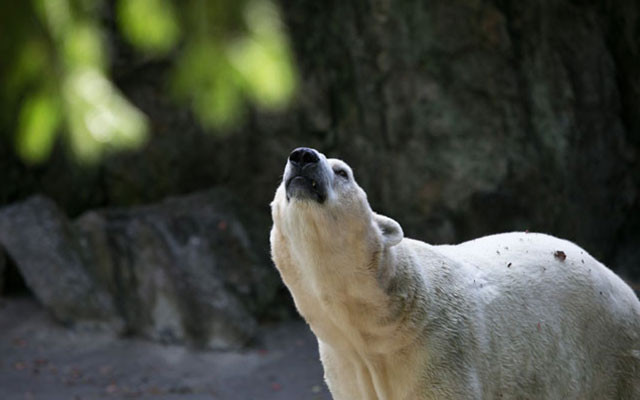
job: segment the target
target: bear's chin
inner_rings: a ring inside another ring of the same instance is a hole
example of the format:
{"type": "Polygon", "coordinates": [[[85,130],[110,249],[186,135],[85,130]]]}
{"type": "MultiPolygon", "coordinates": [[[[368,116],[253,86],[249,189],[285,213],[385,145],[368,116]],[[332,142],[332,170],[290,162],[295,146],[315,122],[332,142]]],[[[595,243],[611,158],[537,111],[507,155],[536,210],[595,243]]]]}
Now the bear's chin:
{"type": "Polygon", "coordinates": [[[309,178],[302,176],[296,176],[288,180],[285,185],[286,193],[286,197],[288,202],[293,200],[312,201],[322,204],[326,199],[326,194],[322,187],[315,181],[309,178]]]}

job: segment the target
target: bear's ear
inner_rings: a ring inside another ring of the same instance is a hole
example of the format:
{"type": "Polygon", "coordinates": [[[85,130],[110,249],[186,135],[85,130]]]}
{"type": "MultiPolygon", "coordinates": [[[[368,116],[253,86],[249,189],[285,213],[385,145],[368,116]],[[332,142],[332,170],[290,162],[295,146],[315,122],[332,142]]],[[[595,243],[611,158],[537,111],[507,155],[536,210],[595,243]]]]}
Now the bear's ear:
{"type": "Polygon", "coordinates": [[[399,223],[392,219],[382,215],[374,213],[374,220],[380,231],[385,247],[390,247],[400,243],[404,236],[403,231],[399,223]]]}

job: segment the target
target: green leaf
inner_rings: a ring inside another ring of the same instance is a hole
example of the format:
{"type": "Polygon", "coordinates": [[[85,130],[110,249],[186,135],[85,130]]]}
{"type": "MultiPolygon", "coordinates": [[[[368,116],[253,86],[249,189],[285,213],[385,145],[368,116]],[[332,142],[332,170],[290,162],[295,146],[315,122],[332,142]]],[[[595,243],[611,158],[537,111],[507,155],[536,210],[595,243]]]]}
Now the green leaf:
{"type": "Polygon", "coordinates": [[[26,99],[22,106],[19,117],[18,128],[18,135],[16,139],[17,152],[26,162],[34,164],[43,162],[47,159],[51,152],[60,122],[60,107],[54,96],[50,93],[42,91],[26,99]]]}
{"type": "Polygon", "coordinates": [[[230,63],[227,56],[221,47],[211,40],[201,40],[185,49],[176,68],[173,83],[175,93],[181,98],[190,100],[195,112],[205,126],[216,128],[229,128],[239,117],[242,104],[241,87],[237,72],[230,63]]]}
{"type": "Polygon", "coordinates": [[[81,66],[86,66],[99,68],[103,68],[105,64],[101,33],[96,26],[87,22],[78,22],[69,27],[69,33],[66,37],[63,47],[64,63],[70,68],[77,68],[81,66]]]}
{"type": "Polygon", "coordinates": [[[118,3],[118,22],[126,38],[134,45],[145,51],[152,53],[166,53],[174,47],[180,35],[180,31],[171,1],[161,0],[120,0],[118,3]]]}
{"type": "Polygon", "coordinates": [[[18,98],[21,92],[27,89],[28,86],[41,79],[49,67],[48,63],[48,50],[45,41],[41,38],[34,35],[23,42],[18,51],[18,55],[13,62],[4,82],[5,84],[4,90],[8,98],[13,99],[18,98]]]}
{"type": "Polygon", "coordinates": [[[245,37],[239,40],[230,47],[230,59],[234,66],[240,73],[243,79],[247,95],[260,106],[271,109],[278,109],[284,107],[292,97],[296,87],[296,79],[293,60],[286,37],[283,32],[282,25],[278,10],[272,2],[265,0],[253,0],[247,3],[245,13],[245,21],[249,31],[245,37]]]}
{"type": "Polygon", "coordinates": [[[64,83],[63,88],[66,110],[68,117],[71,149],[81,162],[95,162],[108,151],[134,149],[142,145],[148,138],[148,126],[146,117],[125,99],[101,71],[94,68],[82,68],[71,71],[64,83]]]}
{"type": "Polygon", "coordinates": [[[231,59],[233,64],[241,74],[246,87],[247,94],[260,106],[270,109],[278,109],[284,107],[292,96],[296,87],[295,75],[286,44],[280,35],[270,35],[259,37],[251,37],[244,40],[231,49],[231,59]]]}

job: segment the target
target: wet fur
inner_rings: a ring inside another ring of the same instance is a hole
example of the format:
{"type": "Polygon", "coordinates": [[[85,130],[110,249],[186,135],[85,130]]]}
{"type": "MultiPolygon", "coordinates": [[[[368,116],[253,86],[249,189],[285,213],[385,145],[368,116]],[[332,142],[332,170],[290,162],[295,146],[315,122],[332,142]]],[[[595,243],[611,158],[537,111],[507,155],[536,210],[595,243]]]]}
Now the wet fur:
{"type": "MultiPolygon", "coordinates": [[[[378,399],[396,400],[439,399],[640,399],[640,304],[631,289],[612,272],[573,243],[542,234],[512,233],[489,236],[455,246],[435,246],[402,237],[402,229],[394,221],[371,211],[364,192],[351,177],[349,184],[330,179],[329,197],[323,205],[309,200],[288,199],[281,184],[272,203],[273,227],[271,233],[272,257],[299,310],[317,337],[327,383],[335,400],[378,399]],[[567,259],[554,255],[557,250],[565,253],[567,259]]],[[[328,174],[335,165],[348,168],[342,161],[322,158],[328,174]]]]}

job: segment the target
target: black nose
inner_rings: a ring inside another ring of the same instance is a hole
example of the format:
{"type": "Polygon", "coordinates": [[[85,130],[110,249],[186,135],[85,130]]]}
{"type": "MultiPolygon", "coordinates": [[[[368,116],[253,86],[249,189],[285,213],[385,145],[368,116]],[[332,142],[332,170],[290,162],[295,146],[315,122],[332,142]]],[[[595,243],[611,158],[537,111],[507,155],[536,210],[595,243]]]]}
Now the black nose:
{"type": "Polygon", "coordinates": [[[296,149],[290,154],[289,159],[290,162],[299,166],[302,167],[308,164],[314,164],[319,161],[319,157],[316,151],[312,149],[304,147],[301,147],[296,149]]]}

